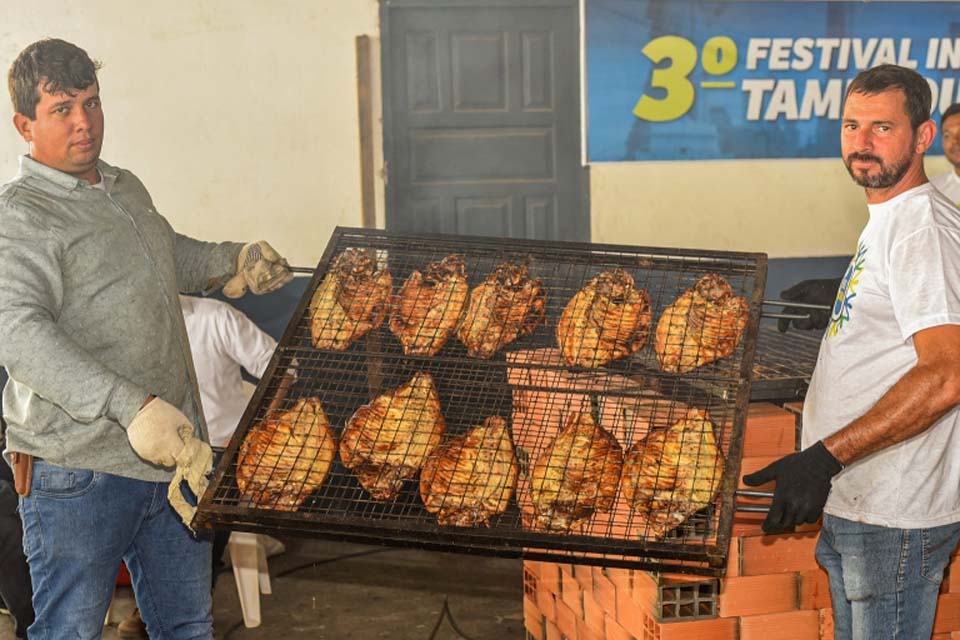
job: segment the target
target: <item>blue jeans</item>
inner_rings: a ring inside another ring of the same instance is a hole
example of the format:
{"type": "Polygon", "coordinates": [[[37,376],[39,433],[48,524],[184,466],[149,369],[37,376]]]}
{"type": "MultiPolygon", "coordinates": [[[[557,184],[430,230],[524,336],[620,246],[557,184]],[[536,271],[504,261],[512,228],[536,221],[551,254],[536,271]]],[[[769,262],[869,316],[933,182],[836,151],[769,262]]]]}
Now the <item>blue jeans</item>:
{"type": "Polygon", "coordinates": [[[27,632],[31,640],[57,640],[62,638],[99,640],[121,560],[129,567],[137,602],[152,639],[212,639],[211,553],[209,541],[195,539],[170,506],[166,496],[167,484],[134,480],[100,472],[60,467],[36,460],[30,497],[20,499],[24,529],[24,547],[33,583],[36,620],[27,632]]]}
{"type": "Polygon", "coordinates": [[[830,589],[835,622],[835,640],[929,640],[931,636],[939,589],[951,553],[960,539],[960,523],[924,529],[897,529],[855,522],[825,514],[822,531],[816,547],[816,558],[829,574],[830,589]]]}

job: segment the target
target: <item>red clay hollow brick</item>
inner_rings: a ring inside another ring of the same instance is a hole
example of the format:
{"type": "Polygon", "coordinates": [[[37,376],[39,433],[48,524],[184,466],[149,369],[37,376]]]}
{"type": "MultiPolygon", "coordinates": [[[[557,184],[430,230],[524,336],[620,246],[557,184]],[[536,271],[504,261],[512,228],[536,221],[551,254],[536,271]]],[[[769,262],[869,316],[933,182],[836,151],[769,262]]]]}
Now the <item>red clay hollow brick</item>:
{"type": "Polygon", "coordinates": [[[579,617],[574,611],[563,602],[559,601],[555,604],[557,613],[556,624],[561,633],[572,639],[577,637],[577,621],[579,617]]]}
{"type": "Polygon", "coordinates": [[[960,631],[960,594],[952,593],[948,593],[939,596],[933,631],[935,633],[939,633],[960,631]]]}
{"type": "Polygon", "coordinates": [[[737,577],[741,575],[740,562],[741,554],[740,549],[741,545],[741,541],[739,537],[731,537],[728,548],[727,561],[724,577],[737,577]]]}
{"type": "Polygon", "coordinates": [[[799,572],[799,609],[825,609],[831,607],[831,600],[828,575],[823,568],[799,572]]]}
{"type": "MultiPolygon", "coordinates": [[[[710,620],[699,620],[695,621],[662,623],[658,624],[660,640],[738,640],[738,628],[737,619],[728,619],[718,618],[710,620]]],[[[770,635],[766,640],[777,636],[770,635]]]]}
{"type": "Polygon", "coordinates": [[[747,422],[744,433],[743,448],[743,456],[748,457],[777,456],[787,455],[795,450],[796,434],[795,418],[793,414],[768,403],[754,403],[749,406],[747,422]]]}
{"type": "Polygon", "coordinates": [[[820,568],[813,555],[818,536],[817,532],[807,532],[800,534],[783,534],[743,538],[741,545],[741,566],[742,576],[792,572],[811,571],[820,568]]]}
{"type": "Polygon", "coordinates": [[[543,615],[549,620],[555,620],[557,615],[556,612],[556,595],[547,591],[539,590],[536,596],[536,600],[538,608],[543,615]]]}
{"type": "Polygon", "coordinates": [[[616,588],[614,584],[607,576],[602,568],[595,567],[593,579],[593,596],[600,608],[614,617],[616,617],[616,588]]]}
{"type": "Polygon", "coordinates": [[[561,574],[561,600],[575,613],[577,617],[582,617],[582,601],[581,594],[582,590],[579,584],[570,573],[564,570],[561,574]]]}
{"type": "Polygon", "coordinates": [[[797,576],[792,573],[783,573],[770,575],[729,578],[721,581],[719,601],[719,615],[724,618],[793,611],[797,604],[797,576]]]}
{"type": "Polygon", "coordinates": [[[545,631],[547,640],[561,640],[561,633],[559,629],[555,623],[549,620],[546,620],[544,626],[545,631]]]}
{"type": "Polygon", "coordinates": [[[650,612],[646,610],[631,599],[629,592],[619,589],[617,591],[617,622],[628,632],[639,639],[645,637],[644,625],[647,618],[651,618],[650,612]]]}
{"type": "Polygon", "coordinates": [[[605,617],[605,626],[606,640],[636,640],[636,638],[619,624],[614,617],[609,615],[605,617]]]}
{"type": "Polygon", "coordinates": [[[582,594],[583,620],[586,626],[602,634],[604,630],[604,621],[605,611],[587,591],[582,594]]]}
{"type": "Polygon", "coordinates": [[[947,569],[947,574],[945,577],[945,581],[947,584],[947,591],[950,593],[956,593],[960,592],[960,557],[955,556],[952,557],[947,569]]]}
{"type": "MultiPolygon", "coordinates": [[[[778,460],[782,456],[743,456],[741,464],[740,476],[738,479],[738,488],[765,491],[772,491],[776,485],[772,481],[756,487],[748,487],[743,481],[743,476],[757,471],[778,460]]],[[[738,502],[744,504],[758,504],[768,502],[761,499],[747,498],[739,498],[738,502]]]]}
{"type": "Polygon", "coordinates": [[[599,630],[589,626],[582,620],[577,620],[577,636],[578,640],[605,640],[605,632],[602,628],[599,630]]]}
{"type": "Polygon", "coordinates": [[[832,610],[831,608],[819,609],[819,636],[820,640],[834,640],[834,618],[832,610]]]}
{"type": "Polygon", "coordinates": [[[543,627],[544,616],[534,602],[525,597],[523,600],[524,616],[524,624],[529,634],[537,640],[544,640],[543,627]]]}
{"type": "Polygon", "coordinates": [[[740,640],[769,640],[773,638],[780,640],[820,640],[820,618],[819,611],[794,611],[791,612],[742,617],[740,621],[740,640]]]}

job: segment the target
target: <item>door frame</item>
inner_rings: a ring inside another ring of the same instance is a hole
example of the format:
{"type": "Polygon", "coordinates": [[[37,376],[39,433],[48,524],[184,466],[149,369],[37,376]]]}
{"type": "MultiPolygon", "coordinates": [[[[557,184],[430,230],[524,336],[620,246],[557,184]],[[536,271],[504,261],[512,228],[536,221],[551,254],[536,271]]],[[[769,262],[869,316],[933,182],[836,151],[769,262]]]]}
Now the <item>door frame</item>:
{"type": "Polygon", "coordinates": [[[389,221],[396,208],[396,193],[391,176],[391,164],[396,150],[393,142],[394,122],[391,105],[393,89],[390,70],[390,55],[392,39],[390,14],[392,9],[425,8],[437,9],[471,7],[531,8],[546,7],[570,8],[576,12],[575,31],[576,57],[581,67],[577,71],[577,111],[579,126],[577,139],[580,152],[577,159],[580,200],[579,212],[585,215],[586,234],[588,239],[592,236],[589,164],[585,162],[586,141],[585,136],[585,97],[584,45],[583,38],[584,0],[379,0],[381,89],[382,143],[385,182],[384,187],[384,227],[389,231],[389,221]]]}

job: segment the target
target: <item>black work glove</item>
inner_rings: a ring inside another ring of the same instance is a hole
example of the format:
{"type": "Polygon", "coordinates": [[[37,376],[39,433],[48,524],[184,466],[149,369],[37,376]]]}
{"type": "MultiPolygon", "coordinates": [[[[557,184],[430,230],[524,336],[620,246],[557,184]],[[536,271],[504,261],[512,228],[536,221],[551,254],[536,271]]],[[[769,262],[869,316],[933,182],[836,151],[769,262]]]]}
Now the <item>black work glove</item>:
{"type": "Polygon", "coordinates": [[[784,307],[783,314],[809,315],[809,318],[789,320],[784,318],[778,319],[778,328],[780,332],[786,332],[791,323],[795,329],[805,330],[814,329],[822,330],[826,328],[831,316],[832,310],[842,278],[838,278],[805,280],[798,283],[785,290],[780,292],[780,298],[787,301],[811,304],[820,304],[828,306],[831,310],[808,309],[800,307],[784,307]]]}
{"type": "Polygon", "coordinates": [[[819,440],[807,449],[784,457],[756,472],[743,477],[744,484],[756,486],[772,481],[776,482],[772,505],[762,525],[763,530],[769,533],[791,528],[796,524],[816,522],[820,517],[831,487],[831,479],[844,468],[819,440]]]}

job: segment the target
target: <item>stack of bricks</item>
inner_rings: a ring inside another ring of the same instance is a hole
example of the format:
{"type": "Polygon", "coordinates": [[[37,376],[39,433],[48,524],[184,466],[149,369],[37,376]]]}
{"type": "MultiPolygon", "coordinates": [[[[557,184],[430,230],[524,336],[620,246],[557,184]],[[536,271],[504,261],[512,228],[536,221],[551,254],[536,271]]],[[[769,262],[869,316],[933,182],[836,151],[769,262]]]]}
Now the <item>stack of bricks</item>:
{"type": "MultiPolygon", "coordinates": [[[[526,640],[824,640],[833,638],[833,622],[827,576],[813,557],[819,527],[808,525],[791,534],[764,535],[761,529],[762,514],[738,513],[734,521],[726,571],[720,579],[578,565],[525,561],[523,577],[526,640]]],[[[750,407],[744,439],[743,473],[754,471],[796,449],[797,413],[771,404],[757,402],[750,407]]],[[[954,558],[943,580],[932,640],[960,640],[960,559],[954,558]]]]}

